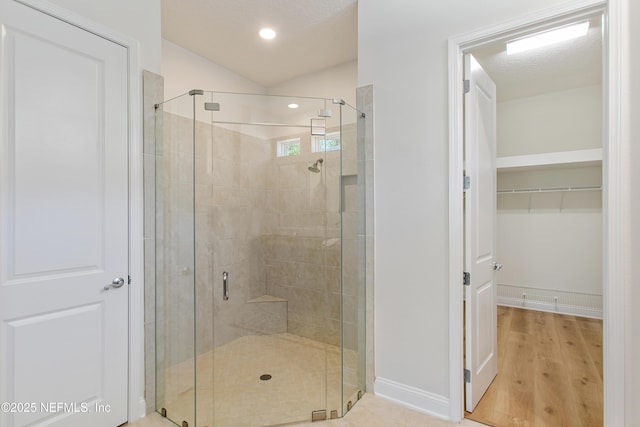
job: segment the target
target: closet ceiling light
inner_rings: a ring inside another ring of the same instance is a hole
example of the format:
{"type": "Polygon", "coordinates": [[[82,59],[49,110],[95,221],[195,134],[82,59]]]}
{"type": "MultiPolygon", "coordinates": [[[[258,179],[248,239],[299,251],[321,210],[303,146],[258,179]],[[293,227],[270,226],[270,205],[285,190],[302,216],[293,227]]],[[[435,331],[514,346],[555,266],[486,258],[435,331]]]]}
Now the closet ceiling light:
{"type": "Polygon", "coordinates": [[[272,29],[268,28],[264,28],[259,31],[259,33],[260,37],[266,40],[270,40],[275,38],[276,36],[276,32],[272,29]]]}
{"type": "Polygon", "coordinates": [[[292,104],[288,104],[288,108],[292,109],[296,109],[300,106],[299,105],[295,103],[290,103],[292,104]]]}
{"type": "Polygon", "coordinates": [[[508,42],[507,45],[507,54],[510,55],[565,41],[586,35],[589,27],[589,21],[579,23],[543,32],[524,38],[508,42]]]}

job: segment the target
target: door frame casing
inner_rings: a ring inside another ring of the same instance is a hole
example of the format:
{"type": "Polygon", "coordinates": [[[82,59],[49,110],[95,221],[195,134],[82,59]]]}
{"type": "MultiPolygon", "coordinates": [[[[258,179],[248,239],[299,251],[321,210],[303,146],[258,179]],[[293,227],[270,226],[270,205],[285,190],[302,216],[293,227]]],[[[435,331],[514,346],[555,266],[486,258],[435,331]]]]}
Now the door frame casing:
{"type": "Polygon", "coordinates": [[[131,283],[128,287],[129,294],[128,315],[128,393],[127,404],[128,421],[133,422],[145,415],[146,407],[144,399],[144,290],[143,177],[141,91],[141,76],[139,64],[139,44],[135,39],[117,32],[110,28],[95,22],[83,16],[43,0],[5,0],[19,3],[32,8],[124,47],[127,51],[128,107],[127,117],[128,123],[128,215],[129,225],[128,236],[129,264],[128,273],[131,278],[131,283]]]}
{"type": "Polygon", "coordinates": [[[464,228],[463,193],[463,69],[463,54],[476,47],[534,30],[547,24],[601,11],[605,17],[603,76],[603,286],[603,396],[605,425],[618,426],[624,425],[625,369],[625,248],[630,240],[626,220],[629,205],[624,201],[630,184],[625,159],[629,157],[629,146],[623,135],[629,119],[623,115],[623,96],[621,89],[624,82],[623,55],[624,36],[626,28],[623,19],[624,0],[575,0],[575,1],[522,16],[498,25],[450,38],[448,44],[449,153],[449,374],[450,382],[449,419],[458,423],[464,415],[463,350],[463,288],[462,284],[464,228]]]}

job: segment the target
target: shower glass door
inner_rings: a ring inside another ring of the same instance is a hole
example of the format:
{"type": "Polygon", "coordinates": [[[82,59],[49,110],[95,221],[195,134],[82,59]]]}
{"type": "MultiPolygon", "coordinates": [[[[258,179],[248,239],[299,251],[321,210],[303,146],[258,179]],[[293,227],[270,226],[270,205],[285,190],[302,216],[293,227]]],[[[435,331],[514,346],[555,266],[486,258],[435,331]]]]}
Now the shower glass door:
{"type": "Polygon", "coordinates": [[[213,92],[206,92],[199,102],[202,107],[196,116],[196,272],[198,381],[197,394],[197,425],[218,426],[265,426],[311,420],[313,416],[340,416],[342,412],[340,261],[340,154],[340,107],[324,100],[213,92]],[[208,378],[206,387],[202,378],[208,378]]]}

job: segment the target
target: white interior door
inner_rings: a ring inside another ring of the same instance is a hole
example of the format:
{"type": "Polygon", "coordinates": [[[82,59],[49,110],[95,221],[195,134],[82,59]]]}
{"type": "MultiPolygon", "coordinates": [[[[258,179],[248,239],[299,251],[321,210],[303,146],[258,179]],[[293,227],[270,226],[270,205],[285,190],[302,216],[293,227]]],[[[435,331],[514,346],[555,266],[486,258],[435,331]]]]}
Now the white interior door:
{"type": "Polygon", "coordinates": [[[470,272],[470,284],[465,287],[465,368],[468,372],[468,381],[465,385],[466,395],[466,410],[471,412],[487,389],[497,373],[497,323],[495,273],[496,199],[496,86],[472,55],[465,55],[465,79],[470,81],[469,90],[465,95],[465,175],[470,177],[470,187],[465,193],[465,271],[470,272]]]}
{"type": "Polygon", "coordinates": [[[0,287],[0,402],[10,402],[0,413],[0,425],[7,427],[22,426],[116,426],[127,421],[128,308],[128,163],[127,52],[125,48],[79,28],[11,0],[0,0],[2,114],[0,118],[0,234],[1,256],[0,287]],[[115,278],[124,278],[124,286],[105,289],[115,278]]]}

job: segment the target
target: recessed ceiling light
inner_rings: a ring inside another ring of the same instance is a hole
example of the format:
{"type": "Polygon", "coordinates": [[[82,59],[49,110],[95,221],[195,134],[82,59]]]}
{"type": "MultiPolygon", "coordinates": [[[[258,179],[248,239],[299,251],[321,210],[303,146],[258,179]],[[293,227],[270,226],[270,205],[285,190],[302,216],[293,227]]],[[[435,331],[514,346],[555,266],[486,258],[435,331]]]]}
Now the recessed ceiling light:
{"type": "Polygon", "coordinates": [[[295,109],[299,107],[299,105],[295,103],[290,103],[289,105],[288,103],[288,108],[293,109],[295,109]]]}
{"type": "Polygon", "coordinates": [[[512,41],[507,43],[507,54],[510,55],[549,45],[583,36],[587,33],[589,26],[589,22],[585,21],[580,23],[559,28],[532,35],[532,36],[512,41]]]}
{"type": "Polygon", "coordinates": [[[260,37],[266,40],[270,40],[275,38],[276,36],[276,32],[272,29],[268,28],[264,28],[259,31],[259,33],[260,37]]]}

